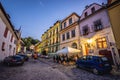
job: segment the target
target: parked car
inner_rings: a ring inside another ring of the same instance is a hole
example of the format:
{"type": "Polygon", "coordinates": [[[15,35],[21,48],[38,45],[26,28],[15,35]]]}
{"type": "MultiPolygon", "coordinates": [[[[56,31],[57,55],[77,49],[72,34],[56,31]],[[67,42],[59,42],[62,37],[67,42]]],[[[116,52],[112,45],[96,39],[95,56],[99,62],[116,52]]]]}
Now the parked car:
{"type": "Polygon", "coordinates": [[[76,61],[76,66],[81,68],[91,70],[94,74],[98,74],[109,73],[112,69],[112,67],[110,63],[106,57],[101,55],[85,55],[87,56],[83,56],[76,61]]]}
{"type": "Polygon", "coordinates": [[[24,60],[23,57],[16,55],[14,56],[9,56],[4,58],[3,63],[9,66],[12,65],[23,65],[24,64],[24,60]]]}
{"type": "Polygon", "coordinates": [[[18,55],[22,57],[23,57],[24,61],[28,61],[29,59],[29,57],[27,55],[23,54],[16,54],[18,55]]]}

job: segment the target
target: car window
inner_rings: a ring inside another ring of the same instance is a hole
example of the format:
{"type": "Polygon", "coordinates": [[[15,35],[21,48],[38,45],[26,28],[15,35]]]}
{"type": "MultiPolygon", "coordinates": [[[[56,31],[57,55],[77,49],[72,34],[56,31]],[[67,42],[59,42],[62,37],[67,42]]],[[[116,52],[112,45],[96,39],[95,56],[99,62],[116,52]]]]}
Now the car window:
{"type": "Polygon", "coordinates": [[[94,61],[96,62],[100,62],[101,61],[100,58],[95,58],[94,61]]]}
{"type": "Polygon", "coordinates": [[[92,56],[87,56],[87,60],[92,60],[92,56]]]}
{"type": "Polygon", "coordinates": [[[102,57],[101,60],[103,61],[107,61],[109,60],[105,57],[102,57]]]}
{"type": "Polygon", "coordinates": [[[85,60],[88,58],[85,56],[84,56],[80,59],[85,60]]]}

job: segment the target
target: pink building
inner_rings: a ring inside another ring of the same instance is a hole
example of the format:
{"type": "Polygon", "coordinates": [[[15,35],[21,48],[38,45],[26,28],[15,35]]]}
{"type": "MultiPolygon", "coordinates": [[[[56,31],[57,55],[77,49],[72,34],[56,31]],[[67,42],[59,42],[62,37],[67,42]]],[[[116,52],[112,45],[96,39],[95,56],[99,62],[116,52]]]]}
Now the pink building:
{"type": "Polygon", "coordinates": [[[94,3],[92,4],[88,6],[87,5],[81,16],[80,21],[80,35],[81,33],[80,40],[81,42],[80,43],[82,47],[83,56],[84,55],[93,54],[98,55],[96,54],[101,54],[106,56],[115,64],[119,62],[119,58],[118,54],[116,50],[115,42],[109,19],[108,13],[106,8],[104,4],[103,5],[99,5],[99,4],[94,3]]]}

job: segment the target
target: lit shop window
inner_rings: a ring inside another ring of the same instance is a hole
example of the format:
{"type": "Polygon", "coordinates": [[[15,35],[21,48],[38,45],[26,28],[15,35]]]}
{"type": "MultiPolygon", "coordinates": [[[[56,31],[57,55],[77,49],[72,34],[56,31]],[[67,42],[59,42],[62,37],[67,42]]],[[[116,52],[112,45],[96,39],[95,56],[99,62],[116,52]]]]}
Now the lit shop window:
{"type": "Polygon", "coordinates": [[[108,48],[107,43],[105,36],[104,38],[101,38],[97,39],[97,46],[99,49],[103,48],[107,48],[107,46],[108,48]]]}

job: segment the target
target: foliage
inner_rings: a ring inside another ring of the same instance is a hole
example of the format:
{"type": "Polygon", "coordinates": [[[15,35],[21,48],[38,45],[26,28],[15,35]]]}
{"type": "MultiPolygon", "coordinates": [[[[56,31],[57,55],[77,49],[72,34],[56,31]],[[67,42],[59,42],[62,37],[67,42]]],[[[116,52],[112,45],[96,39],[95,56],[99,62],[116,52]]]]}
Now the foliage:
{"type": "Polygon", "coordinates": [[[27,38],[22,38],[23,43],[24,41],[24,46],[26,46],[26,49],[29,50],[30,50],[30,46],[33,45],[34,45],[40,41],[38,39],[34,39],[31,37],[25,37],[27,38]]]}

